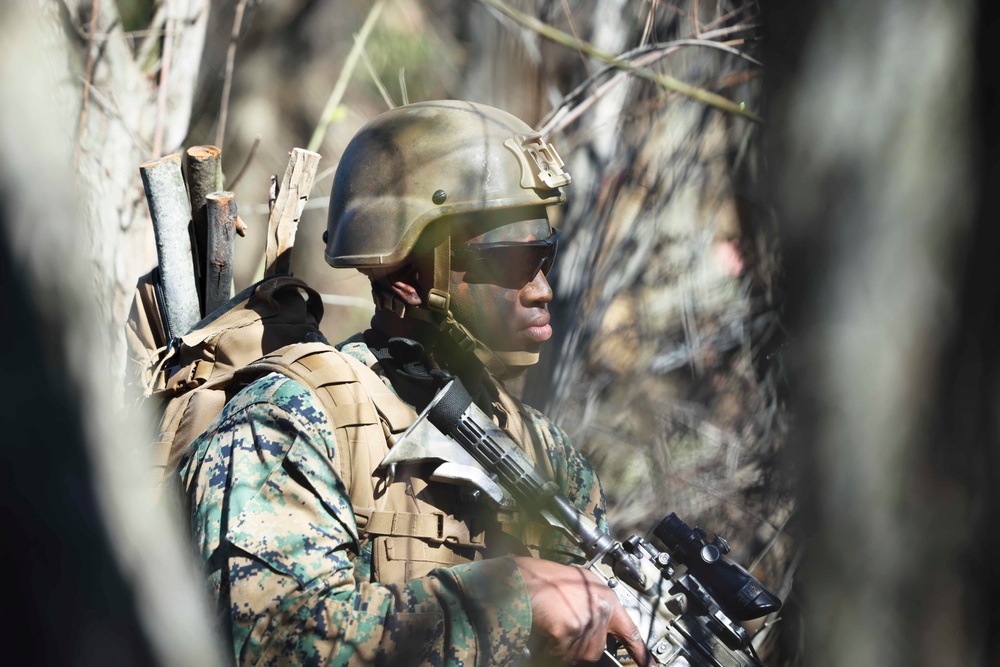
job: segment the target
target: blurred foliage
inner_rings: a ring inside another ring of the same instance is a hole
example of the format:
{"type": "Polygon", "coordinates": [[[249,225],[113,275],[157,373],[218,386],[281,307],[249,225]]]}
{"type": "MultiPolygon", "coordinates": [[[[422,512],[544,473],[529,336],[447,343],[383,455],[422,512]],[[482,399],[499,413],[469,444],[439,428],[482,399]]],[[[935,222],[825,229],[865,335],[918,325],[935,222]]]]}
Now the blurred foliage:
{"type": "Polygon", "coordinates": [[[127,32],[139,31],[145,29],[149,26],[157,7],[161,3],[151,0],[115,0],[115,4],[118,10],[123,30],[127,32]]]}
{"type": "MultiPolygon", "coordinates": [[[[460,47],[454,40],[444,38],[430,27],[426,18],[418,12],[407,12],[402,16],[394,15],[390,8],[389,15],[373,32],[366,49],[376,73],[389,92],[395,105],[403,104],[403,95],[400,84],[401,73],[405,80],[406,98],[411,102],[449,97],[449,91],[454,91],[461,74],[458,65],[461,55],[460,47]],[[407,15],[414,17],[407,21],[403,20],[407,15]]],[[[379,96],[378,90],[365,68],[359,68],[355,73],[355,80],[362,79],[372,97],[379,96]]]]}

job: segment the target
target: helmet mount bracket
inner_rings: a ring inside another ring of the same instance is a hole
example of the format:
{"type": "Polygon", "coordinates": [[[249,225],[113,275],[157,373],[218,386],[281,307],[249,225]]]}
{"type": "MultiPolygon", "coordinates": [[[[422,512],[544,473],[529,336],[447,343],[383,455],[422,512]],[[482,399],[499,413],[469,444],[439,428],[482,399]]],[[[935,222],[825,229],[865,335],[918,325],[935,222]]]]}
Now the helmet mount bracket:
{"type": "Polygon", "coordinates": [[[511,151],[519,161],[521,168],[520,184],[522,188],[533,188],[537,190],[551,190],[568,185],[571,181],[570,175],[562,169],[565,164],[552,145],[546,142],[540,133],[533,134],[519,134],[504,141],[503,145],[511,151]]]}

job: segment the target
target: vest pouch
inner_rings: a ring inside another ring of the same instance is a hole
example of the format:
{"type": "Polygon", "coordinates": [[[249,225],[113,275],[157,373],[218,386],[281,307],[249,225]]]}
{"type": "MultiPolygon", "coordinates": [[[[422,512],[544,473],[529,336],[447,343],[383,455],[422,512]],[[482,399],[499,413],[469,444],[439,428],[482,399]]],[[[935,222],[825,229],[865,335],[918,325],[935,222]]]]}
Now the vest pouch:
{"type": "Polygon", "coordinates": [[[361,531],[372,541],[372,569],[374,580],[384,583],[403,583],[411,579],[425,576],[434,569],[462,564],[482,559],[486,549],[485,532],[482,528],[483,522],[475,519],[462,520],[439,511],[415,513],[384,511],[375,511],[361,531]]]}

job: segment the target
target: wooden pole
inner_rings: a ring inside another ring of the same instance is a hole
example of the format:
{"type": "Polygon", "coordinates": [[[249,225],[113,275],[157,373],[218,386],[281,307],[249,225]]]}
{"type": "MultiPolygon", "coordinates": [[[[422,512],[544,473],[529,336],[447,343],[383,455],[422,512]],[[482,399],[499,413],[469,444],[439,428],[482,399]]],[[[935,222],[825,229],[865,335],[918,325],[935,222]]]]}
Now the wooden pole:
{"type": "Polygon", "coordinates": [[[287,168],[269,217],[265,253],[265,266],[264,277],[290,273],[291,253],[299,220],[311,190],[320,157],[318,153],[299,148],[292,150],[287,168]]]}
{"type": "Polygon", "coordinates": [[[207,260],[205,268],[205,315],[209,314],[231,298],[231,292],[234,257],[234,243],[238,225],[238,212],[233,192],[215,192],[207,195],[208,236],[207,241],[207,260]]]}
{"type": "Polygon", "coordinates": [[[177,337],[187,333],[200,318],[199,302],[193,267],[189,227],[191,220],[190,206],[181,169],[181,156],[175,153],[160,159],[141,164],[139,168],[153,225],[159,264],[160,284],[163,296],[166,324],[169,336],[177,337]]]}
{"type": "Polygon", "coordinates": [[[206,197],[211,193],[221,191],[223,187],[222,176],[221,151],[219,147],[208,145],[189,147],[186,152],[187,182],[191,205],[191,215],[193,230],[193,242],[194,264],[199,295],[202,306],[202,316],[210,312],[206,303],[206,274],[204,270],[208,261],[208,220],[206,210],[206,197]]]}

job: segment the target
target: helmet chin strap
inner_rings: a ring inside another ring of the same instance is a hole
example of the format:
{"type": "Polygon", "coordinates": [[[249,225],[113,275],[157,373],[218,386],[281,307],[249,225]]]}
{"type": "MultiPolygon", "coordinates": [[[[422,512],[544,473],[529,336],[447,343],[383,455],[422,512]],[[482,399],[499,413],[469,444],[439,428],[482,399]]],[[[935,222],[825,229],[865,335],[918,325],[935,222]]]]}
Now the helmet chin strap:
{"type": "Polygon", "coordinates": [[[377,308],[390,310],[400,317],[419,320],[435,326],[438,332],[465,352],[473,354],[493,376],[503,379],[521,368],[536,364],[539,359],[539,352],[517,351],[493,351],[479,340],[464,326],[455,320],[450,308],[451,241],[449,233],[443,233],[435,246],[434,253],[433,286],[428,293],[425,305],[417,306],[407,304],[394,294],[373,287],[373,296],[377,308]]]}
{"type": "Polygon", "coordinates": [[[539,363],[540,352],[516,351],[494,351],[493,354],[508,367],[526,367],[539,363]]]}

